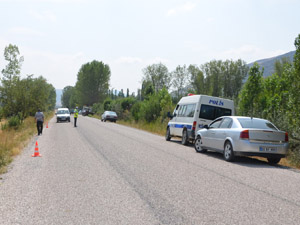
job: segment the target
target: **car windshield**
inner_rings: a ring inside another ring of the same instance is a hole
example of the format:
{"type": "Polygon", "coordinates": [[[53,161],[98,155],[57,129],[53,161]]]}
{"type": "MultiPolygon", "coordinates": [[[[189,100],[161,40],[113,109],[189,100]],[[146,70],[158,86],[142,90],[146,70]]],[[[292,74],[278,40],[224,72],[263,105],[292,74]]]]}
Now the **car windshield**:
{"type": "Polygon", "coordinates": [[[67,110],[60,110],[56,113],[59,114],[68,114],[70,112],[67,110]]]}
{"type": "Polygon", "coordinates": [[[243,128],[250,128],[265,129],[278,130],[272,123],[266,120],[257,119],[253,118],[238,118],[238,120],[243,128]]]}

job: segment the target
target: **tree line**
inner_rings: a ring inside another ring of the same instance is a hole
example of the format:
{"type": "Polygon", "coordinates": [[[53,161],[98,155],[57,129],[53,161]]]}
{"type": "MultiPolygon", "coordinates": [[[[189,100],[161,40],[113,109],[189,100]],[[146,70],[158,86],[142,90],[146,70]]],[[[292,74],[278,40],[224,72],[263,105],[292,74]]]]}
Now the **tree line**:
{"type": "Polygon", "coordinates": [[[295,40],[296,53],[293,62],[283,59],[275,63],[275,73],[267,78],[263,78],[263,70],[256,62],[250,69],[242,59],[236,61],[230,60],[213,60],[202,65],[177,66],[174,71],[170,71],[163,63],[153,64],[148,66],[142,70],[142,83],[141,88],[137,90],[137,94],[133,93],[130,94],[128,88],[125,95],[123,90],[120,91],[109,89],[110,71],[109,66],[101,62],[95,61],[83,65],[78,73],[75,87],[68,86],[63,89],[62,102],[64,106],[71,108],[84,105],[92,106],[95,113],[100,114],[106,110],[116,111],[120,118],[126,120],[132,120],[138,122],[143,121],[149,123],[157,121],[161,123],[167,123],[166,113],[173,110],[175,105],[182,96],[186,96],[189,93],[209,95],[213,96],[226,98],[234,100],[237,115],[250,116],[258,117],[268,119],[274,123],[279,129],[288,131],[293,149],[297,149],[298,154],[300,155],[300,130],[299,126],[300,122],[300,35],[295,40]]]}
{"type": "Polygon", "coordinates": [[[51,84],[47,83],[47,80],[41,76],[34,78],[33,75],[27,75],[26,78],[21,78],[21,69],[24,57],[20,55],[19,48],[15,45],[9,44],[4,51],[4,57],[7,62],[7,64],[2,71],[0,90],[0,118],[9,118],[9,125],[16,126],[21,124],[24,119],[29,116],[34,116],[38,108],[44,111],[49,111],[54,110],[56,102],[56,95],[55,88],[51,84]]]}

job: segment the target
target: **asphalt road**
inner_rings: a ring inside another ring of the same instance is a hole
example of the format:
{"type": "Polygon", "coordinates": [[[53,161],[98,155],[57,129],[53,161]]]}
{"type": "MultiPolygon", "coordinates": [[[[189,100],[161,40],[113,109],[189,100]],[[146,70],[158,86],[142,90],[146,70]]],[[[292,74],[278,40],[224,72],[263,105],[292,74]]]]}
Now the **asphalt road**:
{"type": "Polygon", "coordinates": [[[150,224],[261,224],[300,224],[300,172],[288,168],[271,166],[263,162],[248,158],[239,158],[235,163],[229,163],[223,160],[221,155],[214,153],[198,154],[192,146],[183,146],[177,141],[166,142],[163,137],[110,122],[105,123],[96,119],[79,116],[77,129],[73,127],[73,117],[70,123],[56,123],[54,117],[49,123],[49,128],[44,128],[43,136],[35,136],[23,153],[14,160],[7,173],[0,176],[0,224],[123,224],[137,225],[150,224]],[[32,157],[36,140],[42,157],[32,157]]]}

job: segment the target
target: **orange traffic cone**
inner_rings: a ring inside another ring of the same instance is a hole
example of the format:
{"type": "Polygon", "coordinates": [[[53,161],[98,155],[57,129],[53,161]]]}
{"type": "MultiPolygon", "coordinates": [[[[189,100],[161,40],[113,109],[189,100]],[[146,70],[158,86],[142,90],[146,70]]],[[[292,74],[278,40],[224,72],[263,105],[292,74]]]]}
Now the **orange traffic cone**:
{"type": "Polygon", "coordinates": [[[46,124],[46,128],[48,128],[48,121],[46,124]]]}
{"type": "Polygon", "coordinates": [[[43,155],[39,154],[38,142],[36,141],[35,147],[35,151],[33,155],[31,156],[34,157],[40,157],[43,155]]]}

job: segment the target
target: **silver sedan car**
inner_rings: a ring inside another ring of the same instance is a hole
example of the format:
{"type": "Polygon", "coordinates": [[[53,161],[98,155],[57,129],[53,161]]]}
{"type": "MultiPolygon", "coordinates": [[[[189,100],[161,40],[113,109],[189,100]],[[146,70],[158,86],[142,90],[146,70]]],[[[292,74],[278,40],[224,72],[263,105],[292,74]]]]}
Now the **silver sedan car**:
{"type": "Polygon", "coordinates": [[[194,146],[196,151],[202,153],[206,152],[207,150],[211,150],[219,152],[223,154],[226,161],[233,161],[235,156],[257,156],[266,157],[269,163],[274,164],[278,163],[280,159],[286,156],[288,149],[288,133],[281,131],[273,124],[270,121],[263,119],[247,117],[231,116],[225,116],[216,119],[209,125],[197,132],[194,146]]]}

